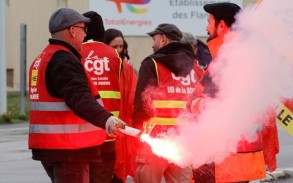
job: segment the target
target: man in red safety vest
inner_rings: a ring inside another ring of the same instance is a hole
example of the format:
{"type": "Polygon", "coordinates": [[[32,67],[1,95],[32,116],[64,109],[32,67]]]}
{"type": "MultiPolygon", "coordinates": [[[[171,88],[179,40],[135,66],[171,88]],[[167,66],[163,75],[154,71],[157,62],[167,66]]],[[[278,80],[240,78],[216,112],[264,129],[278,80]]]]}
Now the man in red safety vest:
{"type": "MultiPolygon", "coordinates": [[[[148,33],[153,39],[153,45],[154,53],[143,60],[140,68],[137,86],[135,96],[135,105],[133,117],[133,125],[137,128],[142,129],[143,124],[147,124],[154,127],[150,134],[152,137],[157,137],[169,131],[175,131],[179,125],[187,125],[189,121],[188,117],[183,115],[187,112],[186,103],[194,89],[195,85],[202,75],[202,70],[197,64],[192,48],[189,44],[180,43],[182,36],[181,32],[174,24],[161,24],[153,31],[148,33]]],[[[136,162],[137,160],[137,168],[135,174],[135,183],[160,183],[164,175],[166,182],[177,182],[175,183],[190,182],[191,168],[182,168],[173,163],[170,163],[165,159],[153,154],[149,145],[145,143],[139,143],[138,148],[136,162]]]]}
{"type": "MultiPolygon", "coordinates": [[[[127,67],[120,57],[116,50],[100,41],[102,41],[105,32],[102,17],[96,12],[90,11],[83,14],[86,17],[90,18],[92,22],[86,23],[88,29],[87,35],[84,40],[81,53],[82,57],[82,63],[85,69],[88,73],[95,86],[98,90],[105,108],[115,116],[123,119],[127,121],[128,125],[130,125],[129,119],[125,118],[125,114],[123,112],[122,107],[131,111],[131,106],[125,106],[126,102],[126,99],[131,103],[131,98],[125,98],[132,93],[130,92],[135,88],[129,80],[126,81],[130,75],[125,77],[125,72],[127,67]]],[[[90,164],[91,179],[91,183],[100,182],[125,182],[128,172],[125,170],[127,169],[126,154],[129,145],[126,142],[126,136],[117,136],[116,138],[108,136],[103,145],[101,145],[102,153],[102,161],[100,162],[90,164]]]]}
{"type": "Polygon", "coordinates": [[[73,182],[88,183],[90,175],[89,170],[90,163],[100,161],[101,147],[99,146],[105,142],[106,134],[115,135],[119,127],[123,128],[125,123],[104,109],[99,103],[100,100],[98,92],[80,62],[81,56],[78,51],[80,51],[82,46],[82,42],[86,34],[85,23],[89,23],[90,19],[83,16],[74,10],[69,8],[62,8],[55,11],[51,16],[49,22],[49,30],[52,37],[46,47],[33,62],[30,68],[29,75],[30,120],[28,143],[33,155],[32,158],[41,162],[52,182],[73,182]]]}

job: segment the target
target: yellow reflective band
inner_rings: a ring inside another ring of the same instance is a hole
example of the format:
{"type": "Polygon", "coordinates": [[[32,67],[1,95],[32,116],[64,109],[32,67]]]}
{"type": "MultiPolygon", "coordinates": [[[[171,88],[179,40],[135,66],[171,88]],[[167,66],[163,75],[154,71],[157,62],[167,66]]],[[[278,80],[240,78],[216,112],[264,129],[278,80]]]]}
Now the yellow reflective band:
{"type": "Polygon", "coordinates": [[[160,80],[159,79],[158,67],[156,61],[152,58],[153,63],[154,63],[157,77],[158,82],[158,84],[160,80]]]}
{"type": "Polygon", "coordinates": [[[154,117],[150,119],[150,122],[155,124],[156,125],[185,125],[189,124],[189,119],[187,118],[166,118],[154,117]]]}
{"type": "Polygon", "coordinates": [[[293,136],[293,114],[291,110],[284,105],[282,104],[280,104],[276,110],[276,119],[279,124],[291,135],[293,136]]]}
{"type": "Polygon", "coordinates": [[[186,108],[187,102],[185,101],[179,101],[163,100],[156,100],[154,101],[153,102],[153,107],[156,108],[186,108]]]}
{"type": "Polygon", "coordinates": [[[121,98],[120,93],[121,92],[113,91],[99,91],[99,93],[102,99],[104,98],[105,99],[120,99],[121,98]]]}
{"type": "Polygon", "coordinates": [[[109,111],[116,117],[120,116],[119,115],[119,111],[109,111]]]}

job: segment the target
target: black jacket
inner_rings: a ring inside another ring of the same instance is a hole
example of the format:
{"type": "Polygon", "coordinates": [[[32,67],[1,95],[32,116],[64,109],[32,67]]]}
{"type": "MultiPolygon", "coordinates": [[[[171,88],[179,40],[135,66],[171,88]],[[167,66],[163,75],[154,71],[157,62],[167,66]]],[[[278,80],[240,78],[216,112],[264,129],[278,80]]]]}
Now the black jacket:
{"type": "Polygon", "coordinates": [[[176,42],[167,45],[158,50],[153,54],[149,56],[143,60],[139,72],[138,81],[135,94],[134,107],[133,119],[133,123],[134,127],[141,129],[143,122],[148,120],[150,117],[146,112],[143,106],[142,95],[143,91],[150,85],[156,86],[158,83],[155,66],[152,60],[152,58],[164,65],[172,72],[177,76],[187,76],[193,68],[194,62],[196,59],[191,46],[188,44],[184,44],[176,42]]]}
{"type": "MultiPolygon", "coordinates": [[[[85,70],[80,62],[81,56],[72,46],[65,42],[59,40],[49,39],[50,44],[62,45],[71,51],[75,56],[75,58],[72,54],[62,50],[55,53],[47,66],[46,75],[46,86],[49,93],[52,97],[64,99],[67,105],[76,115],[98,127],[105,128],[106,120],[112,115],[98,104],[94,97],[92,96],[85,70]]],[[[100,148],[98,146],[75,150],[56,150],[32,149],[33,159],[38,160],[42,160],[75,161],[98,161],[100,148]]]]}

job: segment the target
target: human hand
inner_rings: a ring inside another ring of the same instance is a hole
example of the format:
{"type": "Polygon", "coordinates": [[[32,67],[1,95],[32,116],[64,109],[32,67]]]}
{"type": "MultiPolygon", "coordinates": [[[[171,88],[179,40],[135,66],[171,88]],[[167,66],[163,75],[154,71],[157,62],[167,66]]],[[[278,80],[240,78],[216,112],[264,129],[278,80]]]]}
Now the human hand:
{"type": "Polygon", "coordinates": [[[108,118],[106,122],[106,126],[105,124],[107,134],[111,136],[112,135],[116,136],[118,132],[118,128],[124,129],[126,125],[127,124],[118,118],[113,116],[112,116],[108,118]]]}
{"type": "Polygon", "coordinates": [[[204,99],[203,97],[199,97],[195,99],[191,102],[190,109],[191,112],[196,115],[200,115],[198,114],[203,110],[204,106],[204,99]]]}

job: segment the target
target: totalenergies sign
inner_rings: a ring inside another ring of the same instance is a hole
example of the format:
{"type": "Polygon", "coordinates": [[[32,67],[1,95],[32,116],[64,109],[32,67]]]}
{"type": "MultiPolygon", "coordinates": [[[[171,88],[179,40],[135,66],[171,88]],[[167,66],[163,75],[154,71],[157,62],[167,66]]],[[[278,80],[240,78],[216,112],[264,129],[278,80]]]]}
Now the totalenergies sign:
{"type": "Polygon", "coordinates": [[[127,9],[131,12],[134,13],[138,14],[145,13],[147,10],[147,8],[137,8],[133,6],[136,5],[144,5],[150,2],[152,0],[109,0],[107,1],[111,1],[115,3],[117,8],[117,11],[120,13],[122,13],[122,3],[126,4],[127,9]]]}
{"type": "Polygon", "coordinates": [[[89,9],[98,12],[103,18],[105,29],[112,28],[121,30],[124,35],[135,36],[146,36],[146,32],[153,31],[160,23],[172,23],[179,27],[182,31],[191,33],[197,36],[207,36],[206,30],[208,14],[204,11],[203,7],[206,3],[213,2],[211,3],[220,2],[231,2],[237,4],[242,8],[243,0],[215,0],[211,1],[201,0],[89,0],[89,9]]]}

